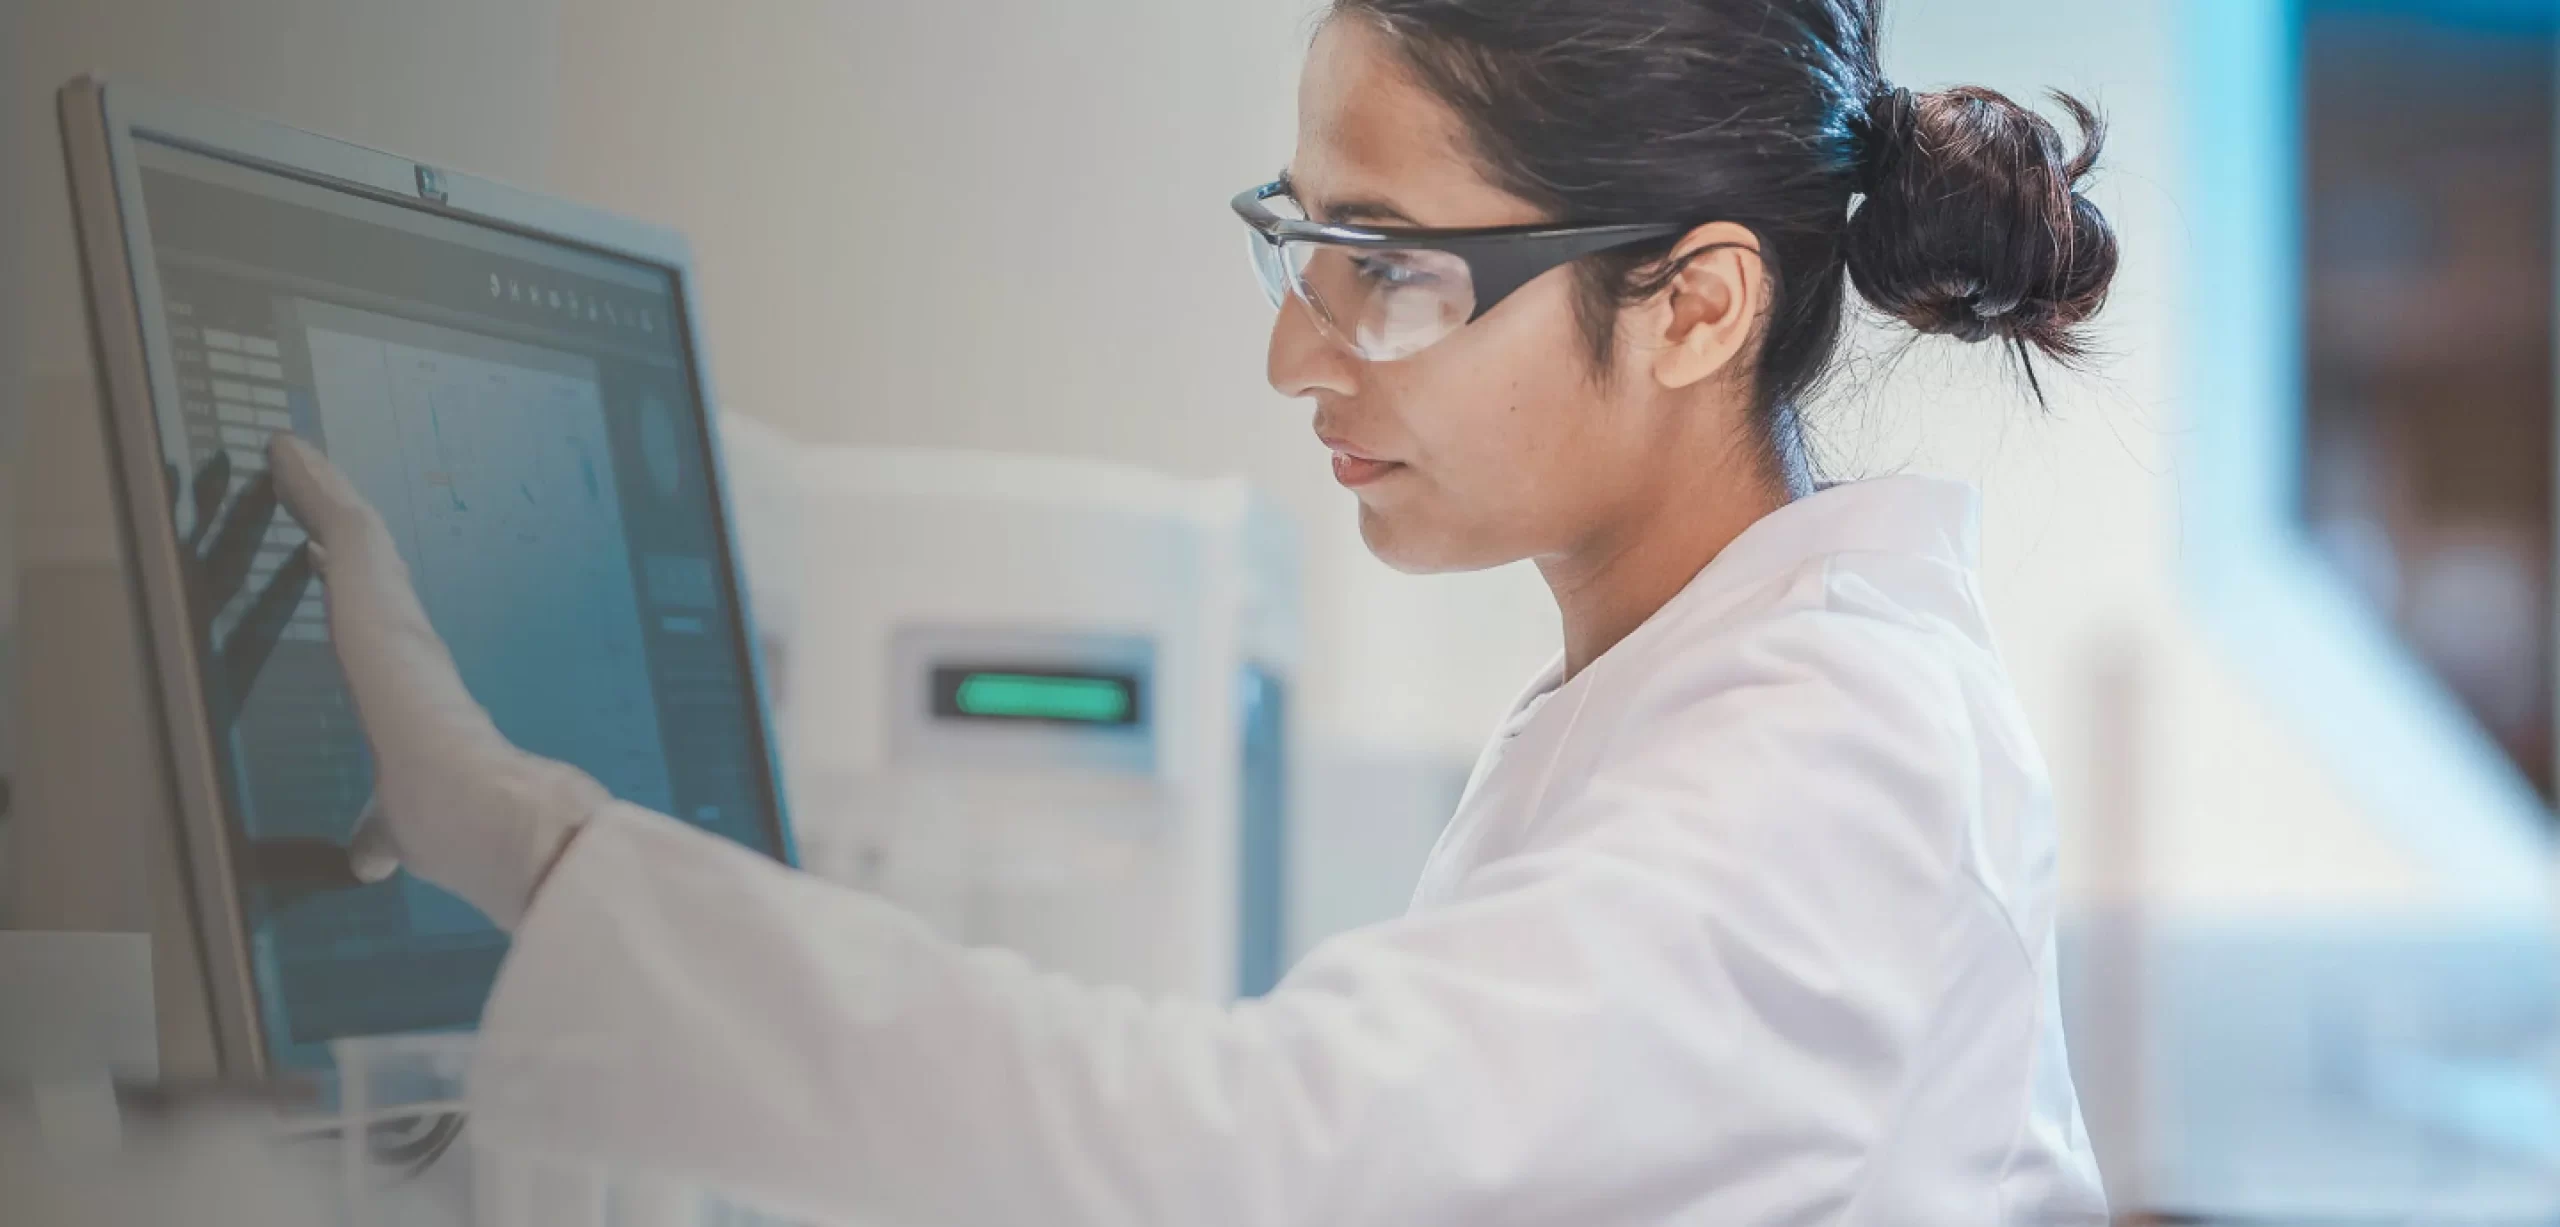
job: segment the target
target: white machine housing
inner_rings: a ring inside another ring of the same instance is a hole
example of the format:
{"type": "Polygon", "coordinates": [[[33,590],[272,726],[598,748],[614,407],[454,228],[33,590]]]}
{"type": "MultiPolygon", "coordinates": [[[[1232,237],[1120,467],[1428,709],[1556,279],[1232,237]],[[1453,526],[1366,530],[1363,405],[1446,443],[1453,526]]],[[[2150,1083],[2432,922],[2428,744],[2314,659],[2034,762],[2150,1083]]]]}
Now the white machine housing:
{"type": "Polygon", "coordinates": [[[1285,958],[1292,702],[1303,637],[1297,540],[1289,518],[1239,480],[1189,480],[1083,459],[933,450],[799,447],[730,414],[725,418],[750,583],[761,616],[802,863],[813,872],[890,897],[960,942],[1014,949],[1039,966],[1095,982],[1219,999],[1260,994],[1276,980],[1285,958]],[[1117,722],[976,719],[955,710],[955,677],[1130,678],[1136,702],[1117,722]]]}

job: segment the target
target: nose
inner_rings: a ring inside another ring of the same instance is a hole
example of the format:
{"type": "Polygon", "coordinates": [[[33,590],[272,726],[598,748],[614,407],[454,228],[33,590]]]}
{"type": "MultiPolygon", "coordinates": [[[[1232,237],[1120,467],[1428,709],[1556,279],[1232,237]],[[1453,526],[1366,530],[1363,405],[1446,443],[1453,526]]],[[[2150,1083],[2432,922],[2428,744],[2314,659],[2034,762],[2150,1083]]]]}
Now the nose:
{"type": "Polygon", "coordinates": [[[1312,315],[1312,307],[1294,294],[1285,297],[1272,329],[1267,358],[1267,378],[1273,389],[1293,398],[1311,397],[1323,392],[1346,397],[1357,392],[1358,359],[1323,335],[1312,315]]]}

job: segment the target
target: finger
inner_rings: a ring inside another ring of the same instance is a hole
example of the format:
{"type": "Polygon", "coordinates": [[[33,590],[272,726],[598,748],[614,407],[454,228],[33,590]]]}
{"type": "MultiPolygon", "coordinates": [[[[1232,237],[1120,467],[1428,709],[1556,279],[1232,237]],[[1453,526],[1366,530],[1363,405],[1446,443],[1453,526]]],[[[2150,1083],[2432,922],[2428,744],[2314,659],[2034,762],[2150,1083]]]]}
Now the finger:
{"type": "Polygon", "coordinates": [[[201,609],[218,610],[240,591],[273,522],[277,507],[276,486],[270,474],[260,474],[245,485],[204,551],[201,573],[201,609]]]}
{"type": "Polygon", "coordinates": [[[377,796],[368,800],[354,830],[348,850],[348,865],[357,881],[369,884],[386,880],[398,872],[400,867],[400,853],[380,810],[377,796]]]}
{"type": "Polygon", "coordinates": [[[308,545],[294,549],[244,612],[218,652],[219,667],[225,680],[221,692],[243,702],[312,583],[314,566],[308,545]]]}
{"type": "Polygon", "coordinates": [[[376,521],[371,508],[344,473],[320,451],[294,435],[277,434],[269,442],[270,467],[279,499],[313,540],[335,553],[352,535],[371,531],[376,521]]]}
{"type": "Polygon", "coordinates": [[[414,736],[469,736],[503,745],[503,739],[465,687],[450,655],[422,605],[389,528],[343,473],[320,452],[297,438],[279,434],[270,440],[270,460],[279,498],[302,524],[323,567],[329,595],[331,633],[336,654],[369,735],[379,743],[414,736]]]}

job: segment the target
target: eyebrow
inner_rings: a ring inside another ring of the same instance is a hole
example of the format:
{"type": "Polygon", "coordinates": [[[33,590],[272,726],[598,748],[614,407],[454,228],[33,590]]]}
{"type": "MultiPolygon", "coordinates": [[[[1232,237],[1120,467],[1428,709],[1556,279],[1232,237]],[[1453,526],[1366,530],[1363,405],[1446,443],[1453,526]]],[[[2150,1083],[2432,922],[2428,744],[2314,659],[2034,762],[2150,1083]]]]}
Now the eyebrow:
{"type": "Polygon", "coordinates": [[[1371,200],[1334,201],[1328,209],[1323,210],[1323,220],[1348,223],[1367,222],[1420,226],[1419,222],[1387,202],[1371,200]]]}
{"type": "Polygon", "coordinates": [[[1298,201],[1309,217],[1319,221],[1350,224],[1365,223],[1420,227],[1421,223],[1395,205],[1383,199],[1357,199],[1326,202],[1321,208],[1299,196],[1294,180],[1285,172],[1278,176],[1283,192],[1298,201]]]}

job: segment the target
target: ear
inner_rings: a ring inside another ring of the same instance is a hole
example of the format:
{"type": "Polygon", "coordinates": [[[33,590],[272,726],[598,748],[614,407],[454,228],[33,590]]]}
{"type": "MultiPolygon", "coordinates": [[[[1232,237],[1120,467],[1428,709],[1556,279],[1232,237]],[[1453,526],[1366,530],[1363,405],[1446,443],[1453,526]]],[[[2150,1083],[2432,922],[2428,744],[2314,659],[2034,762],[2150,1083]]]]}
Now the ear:
{"type": "Polygon", "coordinates": [[[1700,226],[1681,238],[1670,258],[1679,263],[1679,272],[1651,305],[1647,330],[1653,332],[1650,363],[1655,380],[1666,389],[1687,388],[1732,367],[1744,355],[1770,297],[1770,284],[1757,236],[1747,228],[1729,221],[1700,226]]]}

